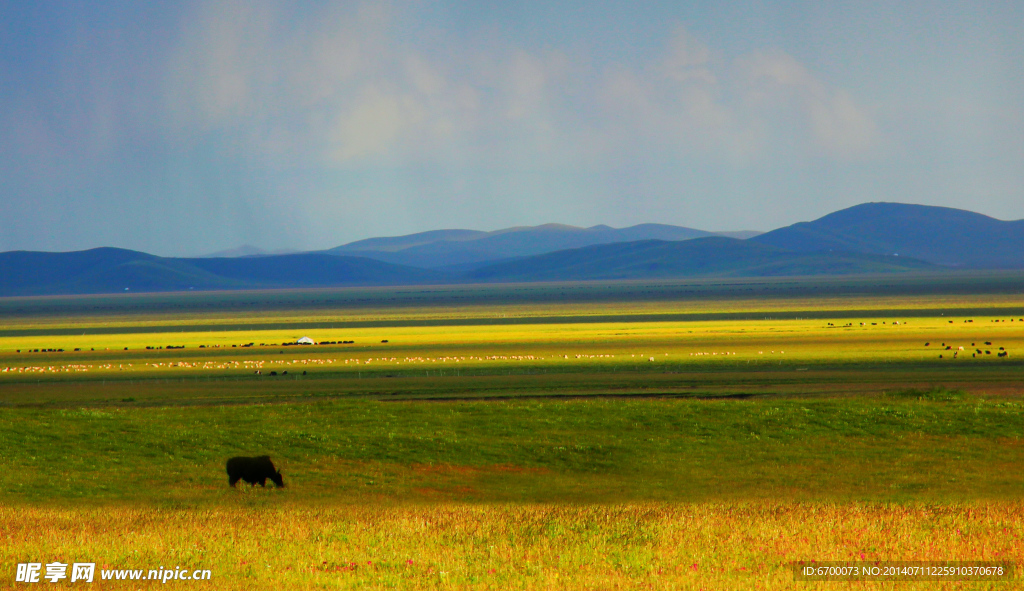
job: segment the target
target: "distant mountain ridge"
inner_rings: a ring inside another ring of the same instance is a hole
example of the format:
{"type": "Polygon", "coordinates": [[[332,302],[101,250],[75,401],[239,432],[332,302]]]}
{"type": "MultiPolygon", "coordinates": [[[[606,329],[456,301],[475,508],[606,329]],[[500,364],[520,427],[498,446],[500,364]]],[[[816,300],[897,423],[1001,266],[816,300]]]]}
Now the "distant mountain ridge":
{"type": "Polygon", "coordinates": [[[448,229],[450,230],[435,230],[394,237],[380,237],[360,240],[330,249],[325,252],[336,253],[349,253],[369,251],[394,252],[409,248],[441,241],[460,241],[471,240],[488,235],[488,232],[472,230],[448,229]]]}
{"type": "Polygon", "coordinates": [[[215,252],[195,258],[230,258],[243,257],[266,256],[289,254],[297,254],[300,252],[292,249],[279,249],[272,251],[268,251],[249,245],[244,245],[239,247],[215,252]]]}
{"type": "Polygon", "coordinates": [[[130,250],[111,248],[98,248],[92,250],[62,253],[16,251],[0,253],[0,296],[48,295],[201,290],[223,290],[372,285],[397,285],[450,282],[452,277],[437,271],[393,265],[361,257],[345,257],[322,254],[299,254],[233,258],[166,258],[130,250]]]}
{"type": "Polygon", "coordinates": [[[67,253],[13,251],[0,254],[0,297],[97,293],[429,284],[761,276],[863,274],[1002,268],[1024,269],[1024,221],[1003,221],[964,210],[892,203],[867,203],[743,240],[675,226],[648,224],[619,229],[602,226],[579,228],[554,224],[489,232],[442,230],[398,237],[363,240],[327,252],[202,258],[167,258],[124,249],[103,248],[67,253]],[[420,264],[396,264],[370,255],[420,264]]]}
{"type": "Polygon", "coordinates": [[[1003,221],[973,212],[952,208],[883,202],[859,204],[812,221],[798,223],[750,238],[752,242],[799,252],[810,252],[831,250],[909,256],[940,265],[958,268],[1024,268],[1024,220],[1003,221]]]}
{"type": "Polygon", "coordinates": [[[488,265],[466,273],[466,279],[484,282],[575,281],[586,280],[649,279],[659,278],[866,274],[934,270],[936,266],[913,258],[843,252],[801,253],[728,237],[706,237],[685,241],[668,241],[652,240],[598,245],[550,253],[488,265]]]}
{"type": "Polygon", "coordinates": [[[466,267],[473,264],[495,262],[503,259],[540,254],[591,245],[654,239],[663,240],[685,240],[716,235],[711,232],[678,226],[659,224],[644,224],[618,229],[603,225],[586,228],[557,224],[546,224],[538,226],[509,228],[490,232],[463,230],[442,230],[388,238],[377,238],[359,241],[324,251],[333,254],[357,254],[382,261],[426,268],[466,267]]]}

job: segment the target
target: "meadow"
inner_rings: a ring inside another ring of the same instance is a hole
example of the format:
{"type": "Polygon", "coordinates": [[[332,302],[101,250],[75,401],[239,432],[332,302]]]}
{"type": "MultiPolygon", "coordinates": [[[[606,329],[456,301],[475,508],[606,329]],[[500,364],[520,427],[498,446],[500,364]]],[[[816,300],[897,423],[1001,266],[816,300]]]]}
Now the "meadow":
{"type": "MultiPolygon", "coordinates": [[[[0,462],[0,558],[11,586],[16,562],[89,560],[113,568],[195,567],[213,570],[213,582],[168,582],[229,590],[271,585],[280,588],[750,588],[793,588],[791,562],[799,560],[1022,560],[1024,430],[1020,351],[1024,351],[1024,300],[1014,275],[960,281],[913,279],[871,292],[865,280],[570,285],[154,295],[8,300],[0,302],[0,462]],[[228,488],[223,466],[228,456],[270,454],[285,476],[286,488],[228,488]],[[303,336],[338,344],[284,346],[303,336]]],[[[1005,588],[1006,582],[960,582],[953,588],[1005,588]]],[[[839,583],[798,583],[813,588],[832,588],[839,583]]],[[[127,588],[128,583],[107,581],[98,587],[127,588]]]]}

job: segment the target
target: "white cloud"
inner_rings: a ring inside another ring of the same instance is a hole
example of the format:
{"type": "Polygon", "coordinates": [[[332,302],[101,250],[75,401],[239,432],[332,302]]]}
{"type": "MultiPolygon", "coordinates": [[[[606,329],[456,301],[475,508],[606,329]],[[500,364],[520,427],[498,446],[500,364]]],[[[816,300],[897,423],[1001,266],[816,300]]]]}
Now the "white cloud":
{"type": "Polygon", "coordinates": [[[507,118],[516,121],[544,116],[552,107],[552,103],[562,91],[562,87],[569,65],[565,57],[560,54],[533,55],[522,49],[513,52],[511,59],[501,66],[502,89],[506,106],[505,113],[507,118]]]}
{"type": "Polygon", "coordinates": [[[728,159],[747,156],[752,148],[748,132],[742,128],[740,115],[730,104],[714,66],[712,50],[681,28],[677,28],[668,43],[663,58],[641,69],[614,66],[606,71],[601,92],[606,102],[607,116],[619,127],[620,142],[627,143],[632,139],[677,150],[688,155],[701,154],[715,158],[724,157],[728,159]]]}
{"type": "Polygon", "coordinates": [[[375,86],[371,85],[366,87],[357,100],[340,114],[337,130],[336,141],[338,148],[334,156],[340,161],[375,155],[388,155],[397,141],[423,122],[425,115],[423,106],[413,97],[385,93],[375,86]]]}
{"type": "Polygon", "coordinates": [[[253,114],[260,88],[273,80],[277,73],[267,68],[266,54],[274,51],[273,42],[274,15],[267,4],[251,3],[240,0],[201,4],[184,28],[182,44],[172,56],[168,65],[167,90],[169,108],[177,117],[175,123],[215,125],[226,119],[238,121],[253,114]]]}
{"type": "Polygon", "coordinates": [[[878,129],[871,114],[845,90],[831,88],[813,75],[808,68],[789,55],[777,51],[769,53],[757,53],[737,59],[737,66],[747,87],[747,103],[766,119],[781,118],[803,128],[809,142],[828,155],[845,158],[867,156],[878,141],[878,129]]]}
{"type": "Polygon", "coordinates": [[[629,138],[671,148],[689,156],[696,155],[736,162],[771,157],[782,145],[797,150],[805,156],[822,156],[847,159],[869,155],[877,143],[879,132],[872,116],[848,91],[831,87],[814,76],[808,68],[789,55],[779,52],[753,53],[724,63],[710,48],[680,27],[668,41],[662,59],[642,68],[612,67],[606,72],[602,91],[609,119],[624,127],[617,132],[625,143],[629,138]]]}
{"type": "Polygon", "coordinates": [[[417,92],[425,96],[436,96],[446,88],[446,80],[434,66],[421,56],[414,54],[405,57],[405,75],[417,92]]]}
{"type": "Polygon", "coordinates": [[[269,5],[230,1],[201,6],[170,63],[169,101],[178,130],[213,128],[242,134],[247,146],[294,158],[353,166],[380,157],[393,162],[468,161],[515,165],[563,166],[576,158],[612,157],[647,147],[736,162],[758,158],[780,144],[794,145],[812,155],[847,158],[869,153],[879,133],[870,115],[849,92],[826,85],[794,58],[781,52],[754,53],[729,62],[681,26],[673,31],[659,57],[643,65],[613,64],[598,66],[577,54],[573,59],[556,50],[493,45],[472,56],[452,47],[431,53],[417,50],[414,43],[393,38],[393,19],[386,4],[370,3],[333,9],[295,21],[269,5]]]}
{"type": "Polygon", "coordinates": [[[662,65],[668,76],[682,81],[696,77],[709,81],[714,81],[714,77],[707,68],[712,56],[709,48],[682,27],[676,27],[668,44],[666,57],[662,65]]]}

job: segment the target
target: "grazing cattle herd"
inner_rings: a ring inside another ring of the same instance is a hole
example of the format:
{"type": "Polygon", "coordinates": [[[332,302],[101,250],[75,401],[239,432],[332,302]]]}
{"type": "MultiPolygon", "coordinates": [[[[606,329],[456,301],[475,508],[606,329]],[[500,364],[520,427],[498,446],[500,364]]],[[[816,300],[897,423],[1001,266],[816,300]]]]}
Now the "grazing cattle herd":
{"type": "MultiPolygon", "coordinates": [[[[957,360],[959,352],[966,352],[964,346],[958,346],[954,351],[952,345],[948,345],[941,343],[945,350],[953,350],[952,358],[957,360]]],[[[977,347],[972,354],[972,358],[976,358],[980,355],[991,355],[991,350],[983,350],[977,347]]],[[[1002,358],[1009,358],[1009,353],[1002,345],[997,352],[997,357],[1002,358]]],[[[986,340],[985,345],[991,346],[992,342],[986,340]]],[[[927,348],[931,344],[927,342],[923,345],[927,348]]],[[[944,354],[939,354],[940,359],[944,358],[944,354]]],[[[975,347],[975,343],[971,342],[971,347],[975,347]]]]}
{"type": "MultiPolygon", "coordinates": [[[[942,342],[941,346],[946,350],[953,350],[953,352],[952,359],[958,359],[959,352],[966,352],[964,346],[957,346],[956,350],[953,349],[953,345],[948,345],[942,342]]],[[[983,350],[977,347],[972,354],[972,358],[977,358],[978,356],[991,355],[991,350],[983,350]]],[[[1002,358],[1009,358],[1009,352],[1001,345],[997,353],[997,357],[1002,358]]],[[[984,341],[985,346],[992,346],[992,341],[984,341]]],[[[995,319],[993,322],[1006,322],[1006,320],[995,319]]],[[[964,320],[965,323],[973,323],[973,319],[964,320]]],[[[926,341],[923,346],[929,347],[931,343],[926,341]]],[[[971,342],[971,348],[975,347],[977,343],[971,342]]],[[[941,359],[945,358],[943,354],[937,355],[941,359]]],[[[1019,321],[1024,323],[1024,317],[1019,321]]],[[[1016,319],[1010,319],[1010,322],[1014,322],[1016,319]]],[[[952,323],[951,319],[949,322],[952,323]]]]}

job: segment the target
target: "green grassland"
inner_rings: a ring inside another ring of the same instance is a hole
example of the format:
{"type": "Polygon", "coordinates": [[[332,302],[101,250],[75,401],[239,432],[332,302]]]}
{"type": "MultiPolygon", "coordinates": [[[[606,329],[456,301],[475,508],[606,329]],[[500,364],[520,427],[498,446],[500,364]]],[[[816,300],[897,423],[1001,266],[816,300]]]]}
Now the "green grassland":
{"type": "Polygon", "coordinates": [[[912,279],[872,291],[856,280],[506,286],[20,299],[0,301],[0,533],[0,562],[82,558],[80,547],[113,566],[144,568],[167,559],[218,570],[217,589],[269,584],[284,588],[736,588],[790,588],[789,561],[801,559],[1022,559],[1024,428],[1024,298],[1014,275],[1003,274],[962,281],[912,279]],[[229,489],[223,467],[228,456],[271,454],[289,486],[229,489]],[[282,346],[306,334],[319,341],[355,341],[350,344],[282,346]]]}
{"type": "MultiPolygon", "coordinates": [[[[703,287],[705,297],[639,297],[649,286],[607,284],[547,286],[533,299],[508,307],[477,301],[496,287],[447,288],[430,296],[463,304],[412,301],[392,308],[386,302],[411,296],[401,289],[111,297],[109,324],[90,310],[104,300],[64,298],[33,304],[44,314],[13,314],[25,301],[7,301],[0,347],[0,409],[4,414],[3,442],[10,465],[0,494],[11,500],[190,498],[200,504],[211,499],[184,494],[198,483],[225,495],[214,475],[226,456],[264,451],[290,463],[302,484],[293,495],[330,490],[339,501],[366,493],[401,501],[421,487],[461,500],[630,499],[714,499],[718,495],[767,498],[784,489],[786,498],[957,498],[1010,497],[1021,485],[1001,472],[1016,457],[1024,343],[1024,320],[1009,313],[1024,309],[1024,298],[978,283],[974,294],[922,293],[903,295],[810,295],[812,283],[797,295],[760,300],[733,293],[737,285],[703,287]],[[102,485],[46,485],[58,477],[46,465],[63,466],[65,449],[85,463],[113,452],[120,463],[81,471],[102,485]],[[901,474],[917,483],[895,481],[911,456],[942,467],[966,454],[969,447],[976,476],[947,479],[941,469],[901,474]],[[127,483],[117,470],[155,461],[166,483],[142,488],[127,483]],[[336,482],[337,461],[392,475],[367,488],[360,480],[336,482]],[[420,464],[472,468],[444,476],[450,486],[415,485],[420,464]],[[803,470],[839,458],[867,480],[803,470]],[[337,311],[281,308],[286,301],[349,301],[337,311]],[[265,328],[269,323],[351,322],[365,322],[340,328],[265,328]],[[609,289],[631,294],[639,301],[592,301],[609,289]],[[899,392],[957,392],[939,400],[898,397],[899,392]],[[559,289],[582,294],[576,304],[547,300],[559,289]],[[352,343],[284,346],[308,333],[317,340],[352,343]],[[686,314],[710,315],[711,319],[664,320],[686,314]],[[50,429],[59,435],[34,441],[32,434],[50,429]],[[151,326],[175,326],[176,332],[148,332],[151,326]],[[492,466],[517,466],[524,471],[492,470],[492,466]],[[158,448],[171,455],[145,459],[158,448]],[[147,308],[156,297],[163,311],[147,308]],[[252,307],[242,312],[231,298],[252,307]],[[75,325],[85,334],[66,334],[75,325]]],[[[686,285],[667,284],[662,290],[690,291],[686,285]]]]}
{"type": "Polygon", "coordinates": [[[281,502],[305,504],[323,501],[354,502],[441,499],[466,501],[601,502],[648,500],[694,501],[758,499],[819,500],[957,500],[1014,498],[1024,488],[1024,474],[1014,468],[1024,460],[1020,401],[974,399],[946,391],[896,393],[877,400],[625,400],[405,402],[335,401],[298,404],[147,408],[3,409],[5,470],[0,480],[0,493],[8,502],[108,502],[143,501],[163,506],[208,506],[231,501],[238,493],[225,486],[224,458],[259,451],[271,453],[287,477],[289,486],[277,494],[281,502]]]}

